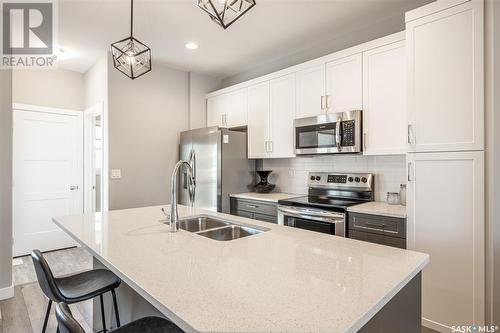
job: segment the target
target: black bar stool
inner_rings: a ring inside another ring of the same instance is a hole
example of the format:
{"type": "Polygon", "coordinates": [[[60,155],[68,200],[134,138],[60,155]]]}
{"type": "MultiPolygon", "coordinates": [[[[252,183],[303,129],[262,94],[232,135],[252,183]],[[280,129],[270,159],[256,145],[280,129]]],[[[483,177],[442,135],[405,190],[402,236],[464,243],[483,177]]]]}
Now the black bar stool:
{"type": "Polygon", "coordinates": [[[51,302],[72,304],[88,300],[98,296],[100,297],[102,321],[103,328],[102,332],[107,332],[106,328],[103,299],[103,294],[107,292],[112,293],[116,323],[119,328],[120,324],[115,289],[120,285],[121,281],[117,276],[110,271],[105,269],[97,269],[84,272],[59,278],[54,277],[51,270],[43,256],[39,250],[33,250],[31,255],[40,287],[45,294],[49,299],[42,332],[45,333],[52,304],[51,302]]]}
{"type": "MultiPolygon", "coordinates": [[[[166,319],[158,317],[145,317],[108,332],[111,333],[185,333],[179,327],[166,319]]],[[[56,306],[56,317],[58,322],[60,333],[86,333],[73,316],[67,304],[65,303],[58,303],[56,306]]]]}

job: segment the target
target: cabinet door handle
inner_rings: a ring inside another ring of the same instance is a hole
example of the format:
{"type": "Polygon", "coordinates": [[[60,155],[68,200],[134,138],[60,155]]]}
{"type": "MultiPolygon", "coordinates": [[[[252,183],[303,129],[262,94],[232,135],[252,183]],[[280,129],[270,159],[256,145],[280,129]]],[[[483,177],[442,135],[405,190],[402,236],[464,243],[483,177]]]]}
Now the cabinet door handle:
{"type": "Polygon", "coordinates": [[[414,181],[415,180],[413,164],[412,162],[408,162],[407,171],[407,178],[408,182],[414,181]]]}
{"type": "Polygon", "coordinates": [[[376,228],[384,229],[387,226],[384,224],[379,224],[369,223],[365,223],[365,225],[369,227],[376,228]]]}
{"type": "Polygon", "coordinates": [[[273,141],[269,141],[269,152],[273,152],[273,141]]]}
{"type": "Polygon", "coordinates": [[[321,110],[325,110],[325,96],[321,96],[321,110]]]}
{"type": "Polygon", "coordinates": [[[363,148],[366,149],[367,147],[367,133],[364,133],[363,136],[363,148]]]}
{"type": "Polygon", "coordinates": [[[413,125],[409,124],[408,123],[407,132],[407,140],[408,144],[413,145],[415,142],[415,129],[413,125]]]}
{"type": "Polygon", "coordinates": [[[259,208],[259,206],[258,205],[248,204],[247,203],[247,207],[252,208],[259,208]]]}
{"type": "Polygon", "coordinates": [[[330,96],[328,93],[325,97],[326,103],[326,109],[329,109],[330,107],[330,96]]]}

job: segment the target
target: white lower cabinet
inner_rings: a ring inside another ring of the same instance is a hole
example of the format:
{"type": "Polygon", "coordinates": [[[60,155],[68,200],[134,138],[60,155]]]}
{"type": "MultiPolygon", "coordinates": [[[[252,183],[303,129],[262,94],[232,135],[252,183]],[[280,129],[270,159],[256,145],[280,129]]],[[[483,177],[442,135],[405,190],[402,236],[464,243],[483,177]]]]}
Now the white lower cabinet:
{"type": "Polygon", "coordinates": [[[439,331],[448,332],[453,325],[484,325],[485,313],[484,305],[485,285],[484,235],[485,229],[484,204],[484,152],[480,151],[470,152],[426,153],[413,153],[407,155],[408,167],[408,249],[430,254],[430,264],[423,270],[422,307],[423,324],[439,331]]]}
{"type": "Polygon", "coordinates": [[[261,83],[248,88],[248,158],[285,158],[294,157],[293,136],[294,132],[293,127],[293,123],[295,116],[295,73],[285,76],[261,83]]]}
{"type": "Polygon", "coordinates": [[[364,155],[373,155],[405,154],[407,149],[407,130],[406,83],[407,79],[406,72],[406,58],[404,41],[401,41],[363,52],[363,107],[364,155]]]}

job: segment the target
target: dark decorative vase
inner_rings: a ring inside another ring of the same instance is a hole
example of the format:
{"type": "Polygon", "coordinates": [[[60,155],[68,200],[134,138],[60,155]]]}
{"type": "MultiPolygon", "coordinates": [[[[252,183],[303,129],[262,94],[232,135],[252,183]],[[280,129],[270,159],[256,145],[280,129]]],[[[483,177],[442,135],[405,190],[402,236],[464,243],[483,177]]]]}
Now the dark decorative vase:
{"type": "Polygon", "coordinates": [[[260,178],[260,183],[256,184],[254,188],[256,193],[269,193],[273,191],[276,185],[268,182],[268,178],[269,174],[273,171],[267,170],[269,171],[256,171],[260,178]]]}

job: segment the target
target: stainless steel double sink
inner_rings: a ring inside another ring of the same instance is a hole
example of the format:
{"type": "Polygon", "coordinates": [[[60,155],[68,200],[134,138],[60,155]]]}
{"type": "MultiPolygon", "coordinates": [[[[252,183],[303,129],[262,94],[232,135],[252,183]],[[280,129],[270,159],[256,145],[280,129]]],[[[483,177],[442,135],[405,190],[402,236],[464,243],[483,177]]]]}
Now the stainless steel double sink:
{"type": "Polygon", "coordinates": [[[209,216],[204,215],[194,217],[180,220],[179,223],[179,228],[189,232],[192,232],[211,239],[219,241],[229,241],[265,232],[270,229],[252,227],[236,224],[209,216]]]}

